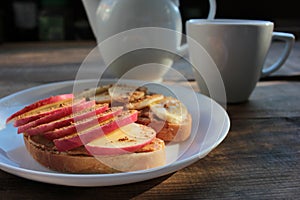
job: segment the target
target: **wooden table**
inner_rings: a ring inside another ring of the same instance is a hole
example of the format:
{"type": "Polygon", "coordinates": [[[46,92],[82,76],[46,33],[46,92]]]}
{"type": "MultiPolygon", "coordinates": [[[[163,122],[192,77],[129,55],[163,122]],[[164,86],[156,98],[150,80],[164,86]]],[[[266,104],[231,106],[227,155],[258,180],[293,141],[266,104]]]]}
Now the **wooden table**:
{"type": "MultiPolygon", "coordinates": [[[[284,67],[270,77],[259,82],[248,102],[242,104],[228,105],[227,109],[231,120],[231,128],[228,135],[221,144],[204,158],[190,166],[169,175],[142,182],[119,186],[82,188],[52,185],[28,180],[0,171],[0,199],[55,199],[59,198],[70,199],[165,199],[299,199],[300,195],[300,80],[300,44],[298,41],[284,67]]],[[[81,62],[94,46],[94,42],[65,42],[61,43],[40,43],[4,44],[0,46],[0,97],[4,97],[17,91],[46,83],[74,79],[81,62]]],[[[276,44],[272,46],[267,62],[271,64],[281,49],[281,44],[276,44]]],[[[179,63],[175,67],[185,73],[190,81],[194,85],[191,69],[187,69],[179,63]]],[[[172,76],[167,76],[168,81],[174,81],[172,76]]],[[[186,84],[179,81],[178,84],[186,84]]]]}

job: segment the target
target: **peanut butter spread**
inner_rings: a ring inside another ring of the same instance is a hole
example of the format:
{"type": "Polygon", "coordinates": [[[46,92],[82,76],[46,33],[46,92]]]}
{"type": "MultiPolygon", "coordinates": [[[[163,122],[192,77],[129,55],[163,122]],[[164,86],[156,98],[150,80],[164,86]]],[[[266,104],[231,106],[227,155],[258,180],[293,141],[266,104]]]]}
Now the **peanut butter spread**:
{"type": "MultiPolygon", "coordinates": [[[[77,156],[91,156],[84,146],[79,147],[66,152],[58,152],[53,142],[52,141],[47,139],[41,135],[36,135],[34,136],[25,136],[23,137],[27,137],[29,142],[36,147],[40,149],[45,151],[49,151],[53,153],[61,154],[65,154],[77,156]]],[[[161,146],[164,146],[164,142],[162,140],[158,139],[154,139],[151,143],[145,146],[137,151],[135,152],[138,153],[147,152],[151,152],[157,150],[161,148],[161,146]]]]}

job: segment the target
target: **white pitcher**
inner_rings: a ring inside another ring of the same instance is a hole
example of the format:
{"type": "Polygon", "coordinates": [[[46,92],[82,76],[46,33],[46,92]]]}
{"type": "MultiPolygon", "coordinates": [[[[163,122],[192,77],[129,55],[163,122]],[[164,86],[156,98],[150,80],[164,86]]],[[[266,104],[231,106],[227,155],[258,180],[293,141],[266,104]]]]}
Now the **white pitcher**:
{"type": "MultiPolygon", "coordinates": [[[[181,37],[182,27],[182,22],[179,10],[179,0],[82,0],[84,6],[93,32],[100,47],[103,42],[106,42],[105,48],[100,48],[100,52],[104,58],[106,64],[109,65],[108,72],[119,77],[123,75],[131,69],[143,65],[147,65],[148,70],[146,75],[143,69],[143,73],[133,74],[126,77],[127,78],[152,80],[156,81],[160,79],[166,73],[173,63],[174,56],[170,55],[170,52],[166,53],[162,51],[155,51],[152,44],[157,43],[164,43],[168,46],[172,46],[174,51],[172,53],[186,54],[187,50],[187,45],[181,45],[181,37]],[[154,33],[149,27],[156,27],[174,31],[174,33],[170,33],[169,37],[162,39],[160,37],[159,28],[156,37],[152,37],[154,33]],[[144,31],[139,31],[140,36],[131,31],[142,28],[147,27],[144,31]],[[112,39],[108,44],[106,40],[121,33],[120,37],[112,39]],[[153,48],[147,48],[147,51],[141,51],[147,45],[153,48]],[[154,66],[149,63],[155,63],[163,66],[157,66],[151,69],[154,66]],[[123,52],[119,49],[125,46],[127,50],[123,52]],[[124,34],[124,31],[130,31],[130,35],[124,34]],[[147,37],[147,33],[152,35],[147,37]]],[[[208,18],[213,19],[216,11],[215,0],[209,0],[210,4],[210,9],[208,18]]]]}

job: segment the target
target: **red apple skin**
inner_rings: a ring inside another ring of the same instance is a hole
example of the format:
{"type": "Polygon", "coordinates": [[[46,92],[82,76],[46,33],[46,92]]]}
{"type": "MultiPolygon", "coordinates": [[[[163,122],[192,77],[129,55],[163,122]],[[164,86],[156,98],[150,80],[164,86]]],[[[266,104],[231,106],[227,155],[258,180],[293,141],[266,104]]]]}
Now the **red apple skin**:
{"type": "Polygon", "coordinates": [[[130,134],[125,133],[121,133],[117,131],[114,131],[108,134],[107,133],[108,137],[103,136],[105,137],[98,138],[98,144],[93,143],[93,140],[92,142],[85,145],[85,147],[90,154],[95,156],[100,155],[118,155],[135,152],[137,150],[142,148],[153,141],[153,140],[156,136],[156,131],[151,128],[143,125],[137,124],[132,123],[132,124],[126,126],[132,127],[130,126],[134,124],[134,127],[139,127],[138,129],[134,129],[130,130],[130,134]],[[101,141],[100,143],[107,143],[112,146],[104,146],[100,144],[99,145],[99,140],[101,141]],[[110,134],[114,135],[112,140],[109,136],[110,134]],[[133,142],[129,141],[132,140],[133,142]]]}
{"type": "Polygon", "coordinates": [[[18,127],[18,129],[17,133],[25,133],[26,131],[39,125],[47,122],[47,121],[51,122],[52,121],[68,115],[72,110],[71,106],[67,107],[65,107],[65,108],[53,111],[53,113],[48,115],[46,115],[42,117],[30,122],[25,124],[18,127]]]}
{"type": "Polygon", "coordinates": [[[17,127],[24,125],[32,121],[36,120],[49,114],[50,113],[40,113],[40,114],[24,118],[20,119],[16,121],[15,120],[14,126],[17,127]]]}
{"type": "Polygon", "coordinates": [[[114,119],[110,121],[107,123],[97,126],[96,127],[92,129],[88,129],[87,131],[83,131],[79,134],[76,133],[62,138],[52,140],[57,148],[58,151],[67,151],[81,146],[86,144],[99,137],[104,136],[104,134],[107,134],[118,128],[134,122],[137,121],[138,113],[137,111],[133,110],[129,110],[123,112],[118,116],[114,119]]]}
{"type": "MultiPolygon", "coordinates": [[[[54,106],[56,106],[56,108],[47,108],[44,110],[40,110],[35,113],[34,110],[30,112],[34,112],[31,115],[27,116],[21,116],[23,115],[16,117],[18,118],[14,120],[14,125],[15,127],[19,127],[20,126],[28,123],[50,114],[53,113],[54,110],[62,109],[65,107],[74,105],[72,99],[68,99],[66,100],[62,100],[61,103],[59,101],[54,103],[54,106]]],[[[82,102],[86,100],[82,99],[75,103],[77,103],[82,102]]]]}
{"type": "MultiPolygon", "coordinates": [[[[49,123],[45,118],[45,122],[43,124],[36,126],[30,128],[26,130],[26,134],[29,135],[36,135],[41,134],[46,132],[51,131],[55,129],[58,129],[65,126],[69,126],[77,121],[84,119],[86,119],[104,112],[107,110],[108,110],[109,105],[108,104],[104,104],[100,105],[95,105],[97,106],[93,107],[93,110],[90,110],[90,108],[84,108],[89,110],[83,113],[80,113],[78,116],[77,113],[74,114],[64,118],[65,119],[60,119],[52,121],[49,120],[49,123]]],[[[47,118],[47,116],[44,117],[47,118]]]]}
{"type": "Polygon", "coordinates": [[[73,94],[61,94],[63,95],[52,96],[48,98],[37,101],[27,106],[26,106],[22,109],[13,114],[9,117],[7,118],[6,123],[8,123],[18,116],[42,106],[53,103],[63,100],[75,98],[73,94]]]}
{"type": "Polygon", "coordinates": [[[43,134],[47,139],[52,140],[60,138],[77,133],[83,131],[88,128],[91,127],[98,125],[100,123],[110,119],[118,115],[122,112],[122,108],[120,107],[119,109],[109,110],[106,112],[100,114],[85,121],[76,124],[76,122],[71,124],[68,126],[62,127],[58,129],[55,129],[51,131],[44,132],[43,134]]]}
{"type": "Polygon", "coordinates": [[[18,133],[23,133],[29,131],[28,133],[29,134],[30,130],[42,124],[47,124],[66,116],[70,115],[73,113],[79,112],[83,110],[91,107],[95,105],[96,104],[95,101],[86,101],[88,102],[81,101],[80,102],[72,106],[72,105],[55,110],[53,110],[53,112],[45,116],[38,119],[25,124],[18,127],[18,133]]]}

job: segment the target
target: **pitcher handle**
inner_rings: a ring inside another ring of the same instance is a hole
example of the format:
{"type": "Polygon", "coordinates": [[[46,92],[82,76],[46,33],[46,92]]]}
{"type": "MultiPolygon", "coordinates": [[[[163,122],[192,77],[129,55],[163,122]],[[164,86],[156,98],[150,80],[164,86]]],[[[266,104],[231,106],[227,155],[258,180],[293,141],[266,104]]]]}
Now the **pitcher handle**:
{"type": "Polygon", "coordinates": [[[295,37],[293,34],[280,32],[273,32],[272,36],[272,40],[280,40],[285,42],[285,46],[280,56],[276,62],[270,66],[266,68],[263,68],[261,73],[261,77],[265,77],[279,69],[284,63],[288,57],[293,47],[295,37]]]}
{"type": "Polygon", "coordinates": [[[216,0],[209,0],[210,9],[209,10],[208,18],[206,19],[211,20],[215,18],[215,16],[217,7],[216,2],[216,0]]]}
{"type": "MultiPolygon", "coordinates": [[[[210,5],[209,13],[207,19],[209,20],[213,20],[215,17],[217,7],[216,2],[216,0],[209,0],[209,7],[210,5]]],[[[183,45],[179,47],[177,51],[178,55],[183,56],[188,54],[188,46],[186,42],[184,45],[183,43],[183,45]]]]}

